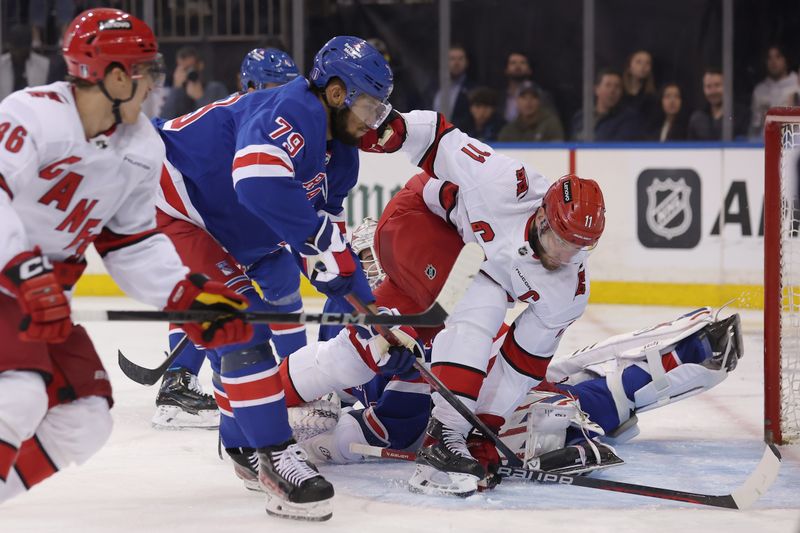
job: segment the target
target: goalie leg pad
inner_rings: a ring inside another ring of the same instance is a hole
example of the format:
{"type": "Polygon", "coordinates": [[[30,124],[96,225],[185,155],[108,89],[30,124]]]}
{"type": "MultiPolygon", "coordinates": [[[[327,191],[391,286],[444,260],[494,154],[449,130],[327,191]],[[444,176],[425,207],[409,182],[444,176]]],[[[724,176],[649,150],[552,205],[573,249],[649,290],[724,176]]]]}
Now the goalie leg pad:
{"type": "Polygon", "coordinates": [[[332,430],[336,427],[340,417],[341,405],[339,397],[332,392],[319,399],[293,407],[287,409],[289,422],[295,439],[300,442],[310,439],[318,435],[332,430]]]}

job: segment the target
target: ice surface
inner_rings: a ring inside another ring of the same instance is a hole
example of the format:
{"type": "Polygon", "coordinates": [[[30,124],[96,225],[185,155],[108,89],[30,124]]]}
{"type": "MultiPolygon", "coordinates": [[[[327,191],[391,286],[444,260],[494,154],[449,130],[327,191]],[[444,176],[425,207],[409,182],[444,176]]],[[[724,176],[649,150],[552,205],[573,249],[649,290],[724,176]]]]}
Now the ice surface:
{"type": "MultiPolygon", "coordinates": [[[[266,516],[261,495],[246,491],[232,472],[231,464],[218,459],[216,431],[155,431],[150,426],[156,391],[127,380],[116,365],[117,348],[138,363],[152,367],[160,363],[165,345],[166,325],[137,323],[91,323],[88,328],[112,378],[115,395],[115,428],[109,443],[84,466],[70,468],[0,508],[0,532],[116,532],[137,531],[183,533],[330,531],[353,533],[472,531],[491,533],[566,531],[622,532],[800,532],[800,446],[783,447],[784,461],[777,482],[750,511],[729,511],[577,487],[550,486],[505,482],[495,490],[463,500],[410,494],[405,487],[414,465],[402,462],[375,462],[345,466],[322,466],[322,472],[335,484],[334,519],[324,524],[297,523],[266,516]]],[[[617,450],[627,463],[603,474],[610,479],[715,494],[728,493],[743,482],[762,455],[762,355],[763,329],[758,311],[742,312],[746,355],[730,378],[712,391],[640,416],[641,436],[617,450]]],[[[595,305],[567,332],[558,353],[564,353],[598,339],[676,317],[683,310],[674,308],[595,305]]],[[[141,307],[127,299],[77,299],[75,307],[125,309],[141,307]]],[[[210,378],[205,368],[201,378],[208,391],[210,378]]]]}

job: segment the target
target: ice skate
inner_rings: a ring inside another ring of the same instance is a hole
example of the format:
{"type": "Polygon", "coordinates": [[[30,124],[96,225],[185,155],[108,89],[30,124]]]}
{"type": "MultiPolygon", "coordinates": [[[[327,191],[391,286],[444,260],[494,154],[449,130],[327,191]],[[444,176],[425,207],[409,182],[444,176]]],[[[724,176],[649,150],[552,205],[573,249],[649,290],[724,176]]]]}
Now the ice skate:
{"type": "Polygon", "coordinates": [[[176,370],[172,370],[165,373],[156,401],[157,410],[152,419],[153,426],[158,429],[171,429],[198,428],[213,429],[219,427],[219,413],[216,402],[212,396],[203,392],[196,375],[192,374],[188,369],[183,368],[176,370]]]}
{"type": "Polygon", "coordinates": [[[625,463],[610,445],[593,440],[588,440],[581,443],[550,451],[532,459],[525,465],[529,468],[549,472],[572,475],[585,474],[625,463]]]}
{"type": "Polygon", "coordinates": [[[259,481],[259,457],[257,451],[252,448],[226,448],[225,450],[233,461],[234,468],[234,472],[238,478],[242,480],[246,489],[253,491],[258,491],[263,492],[264,490],[259,481]]]}
{"type": "Polygon", "coordinates": [[[703,363],[706,367],[716,370],[724,368],[729,372],[733,371],[743,354],[743,348],[740,319],[738,314],[734,314],[724,319],[715,322],[707,326],[701,333],[706,335],[709,341],[713,353],[712,357],[703,363]]]}
{"type": "Polygon", "coordinates": [[[292,439],[282,444],[258,449],[258,455],[260,464],[259,479],[262,489],[266,494],[266,512],[271,515],[299,520],[322,521],[330,519],[332,515],[331,500],[334,494],[333,486],[319,474],[315,466],[308,459],[305,451],[292,439]]]}
{"type": "Polygon", "coordinates": [[[467,448],[465,435],[444,425],[435,418],[430,418],[422,446],[417,453],[416,469],[409,482],[409,489],[413,492],[429,494],[440,494],[467,497],[478,491],[478,481],[487,476],[484,468],[470,454],[467,448]]]}

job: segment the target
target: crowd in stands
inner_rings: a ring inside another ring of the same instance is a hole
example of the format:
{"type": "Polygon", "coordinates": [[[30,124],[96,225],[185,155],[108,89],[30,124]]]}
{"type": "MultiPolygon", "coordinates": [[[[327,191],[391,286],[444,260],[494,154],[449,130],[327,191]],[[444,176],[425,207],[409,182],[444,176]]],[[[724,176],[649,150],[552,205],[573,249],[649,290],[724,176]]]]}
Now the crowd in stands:
{"type": "MultiPolygon", "coordinates": [[[[717,141],[722,139],[724,73],[717,67],[707,67],[699,81],[704,97],[703,106],[690,111],[684,107],[683,87],[671,80],[658,85],[653,74],[653,57],[647,50],[639,49],[629,55],[622,73],[610,68],[598,69],[594,82],[594,106],[591,112],[594,142],[632,141],[668,142],[673,141],[717,141]]],[[[445,113],[455,125],[484,142],[519,142],[584,141],[584,109],[577,111],[568,125],[563,125],[549,93],[535,81],[529,62],[524,53],[514,51],[507,56],[505,72],[507,85],[501,92],[470,80],[465,74],[469,60],[463,45],[452,45],[449,55],[451,89],[449,109],[442,109],[440,92],[436,89],[428,107],[445,113]]],[[[765,57],[767,77],[754,88],[750,110],[735,103],[733,107],[733,135],[736,140],[760,140],[763,133],[764,118],[768,109],[773,106],[800,105],[800,78],[797,72],[792,72],[785,54],[780,46],[770,46],[765,57]]]]}
{"type": "MultiPolygon", "coordinates": [[[[633,50],[620,72],[612,68],[598,68],[594,82],[594,104],[591,110],[580,109],[571,118],[559,113],[551,93],[538,82],[524,51],[513,51],[506,56],[504,87],[469,78],[470,59],[466,48],[459,44],[450,45],[447,57],[450,82],[449,93],[445,99],[436,82],[426,88],[418,89],[403,66],[394,61],[382,39],[373,38],[368,41],[381,52],[393,67],[396,81],[392,101],[395,108],[401,110],[428,108],[443,112],[453,124],[484,142],[552,142],[584,140],[584,117],[588,111],[593,129],[593,140],[597,142],[620,141],[716,141],[722,139],[724,74],[719,68],[707,67],[695,87],[685,87],[671,81],[654,79],[652,54],[644,49],[633,50]],[[685,108],[685,91],[696,92],[701,86],[704,97],[703,105],[695,110],[685,108]]],[[[48,56],[36,52],[42,46],[43,6],[48,6],[63,30],[62,20],[69,20],[76,5],[91,7],[92,0],[32,0],[30,4],[31,23],[14,25],[4,36],[5,53],[0,56],[0,100],[17,89],[63,79],[66,73],[65,63],[58,53],[48,56]]],[[[144,107],[148,115],[171,118],[191,111],[227,95],[233,87],[212,79],[205,70],[205,61],[196,47],[184,46],[177,51],[169,86],[155,92],[144,107]]],[[[733,133],[736,140],[761,140],[766,110],[776,105],[800,105],[800,76],[792,70],[781,46],[770,46],[764,57],[767,76],[753,90],[750,108],[733,105],[733,133]]]]}

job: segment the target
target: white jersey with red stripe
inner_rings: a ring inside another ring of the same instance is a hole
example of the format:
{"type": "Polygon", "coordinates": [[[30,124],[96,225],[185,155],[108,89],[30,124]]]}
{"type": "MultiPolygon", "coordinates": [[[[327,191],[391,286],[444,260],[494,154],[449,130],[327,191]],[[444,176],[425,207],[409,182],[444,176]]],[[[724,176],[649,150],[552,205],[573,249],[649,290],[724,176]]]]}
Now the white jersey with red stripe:
{"type": "Polygon", "coordinates": [[[526,302],[529,306],[515,321],[501,349],[503,364],[509,367],[508,379],[519,382],[519,387],[486,382],[490,395],[498,395],[506,387],[510,396],[484,405],[485,411],[502,415],[505,409],[513,409],[531,386],[542,380],[563,331],[581,316],[588,302],[589,284],[585,253],[581,253],[570,263],[554,271],[545,270],[528,241],[528,227],[549,186],[548,181],[538,172],[476,140],[448,124],[441,116],[429,111],[415,111],[404,115],[407,126],[407,137],[401,149],[414,162],[434,178],[426,183],[423,194],[429,209],[456,227],[465,242],[477,241],[487,255],[481,273],[448,322],[448,326],[434,342],[433,365],[453,365],[442,373],[454,373],[453,380],[464,382],[463,397],[469,398],[476,378],[464,373],[464,366],[485,374],[491,351],[492,339],[501,326],[507,308],[517,301],[526,302]],[[511,390],[519,391],[519,397],[512,397],[511,390]]]}
{"type": "Polygon", "coordinates": [[[75,101],[72,84],[59,82],[50,85],[26,89],[12,94],[0,103],[0,265],[4,265],[17,254],[37,247],[53,261],[82,262],[88,245],[94,243],[114,279],[131,297],[162,308],[172,289],[187,273],[170,241],[155,230],[155,200],[164,147],[152,126],[144,115],[133,125],[121,124],[87,141],[75,101]]]}

